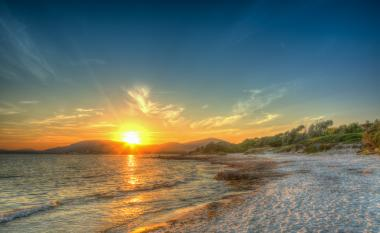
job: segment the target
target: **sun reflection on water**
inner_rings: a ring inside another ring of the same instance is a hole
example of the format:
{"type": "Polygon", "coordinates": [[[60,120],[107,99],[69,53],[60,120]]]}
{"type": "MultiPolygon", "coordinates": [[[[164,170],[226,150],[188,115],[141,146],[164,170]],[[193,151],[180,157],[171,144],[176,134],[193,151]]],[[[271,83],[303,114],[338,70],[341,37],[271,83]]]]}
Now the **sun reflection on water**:
{"type": "Polygon", "coordinates": [[[137,203],[142,202],[143,198],[141,194],[140,196],[138,196],[134,197],[129,200],[129,203],[137,203]]]}
{"type": "Polygon", "coordinates": [[[127,183],[133,186],[135,186],[139,181],[138,177],[135,175],[135,171],[137,164],[136,160],[136,156],[132,154],[129,154],[127,157],[127,166],[130,174],[129,175],[127,181],[127,183]]]}
{"type": "Polygon", "coordinates": [[[134,169],[136,166],[136,160],[135,155],[131,154],[129,154],[127,158],[128,167],[132,170],[134,170],[134,169]]]}

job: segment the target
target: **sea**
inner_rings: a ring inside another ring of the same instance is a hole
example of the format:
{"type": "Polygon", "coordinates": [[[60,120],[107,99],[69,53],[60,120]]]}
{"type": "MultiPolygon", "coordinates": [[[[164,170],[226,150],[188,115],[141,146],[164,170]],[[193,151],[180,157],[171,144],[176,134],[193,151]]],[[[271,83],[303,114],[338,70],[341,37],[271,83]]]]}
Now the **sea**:
{"type": "Polygon", "coordinates": [[[185,208],[220,199],[224,195],[229,192],[229,187],[222,182],[214,179],[215,175],[223,166],[197,161],[163,160],[151,155],[52,155],[10,154],[0,156],[0,232],[77,232],[111,232],[121,230],[127,232],[150,223],[181,208],[185,208]]]}

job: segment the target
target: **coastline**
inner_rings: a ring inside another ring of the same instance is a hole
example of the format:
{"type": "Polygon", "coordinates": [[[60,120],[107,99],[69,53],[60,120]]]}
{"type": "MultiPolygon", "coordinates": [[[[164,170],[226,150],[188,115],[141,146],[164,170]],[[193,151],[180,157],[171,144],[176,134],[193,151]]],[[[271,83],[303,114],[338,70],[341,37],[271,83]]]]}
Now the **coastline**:
{"type": "Polygon", "coordinates": [[[178,227],[186,232],[191,230],[186,227],[194,227],[194,224],[203,224],[219,216],[239,205],[254,194],[259,188],[273,180],[289,175],[284,172],[273,171],[286,162],[282,163],[276,162],[271,159],[261,158],[254,155],[238,154],[216,155],[162,155],[158,156],[159,159],[178,160],[194,160],[203,161],[216,164],[225,165],[224,169],[216,174],[214,179],[224,182],[234,190],[219,200],[179,209],[151,221],[151,223],[135,228],[131,232],[136,233],[159,232],[174,232],[178,231],[178,227]]]}
{"type": "MultiPolygon", "coordinates": [[[[263,155],[241,154],[214,155],[160,156],[160,159],[200,160],[212,163],[222,164],[226,166],[224,170],[215,175],[215,179],[226,182],[226,184],[234,186],[238,189],[240,189],[240,193],[228,195],[217,201],[216,201],[178,210],[167,216],[163,216],[161,222],[157,221],[153,224],[149,224],[136,228],[131,232],[138,233],[155,232],[159,233],[164,232],[194,232],[201,231],[214,232],[220,230],[220,219],[228,219],[227,215],[238,216],[245,216],[249,210],[248,206],[252,205],[252,199],[260,192],[261,188],[269,189],[275,180],[291,175],[307,175],[311,171],[307,169],[302,169],[291,171],[279,171],[282,167],[286,168],[291,161],[286,159],[287,156],[301,156],[311,159],[325,158],[331,156],[351,155],[358,158],[367,158],[359,153],[358,147],[346,147],[344,148],[337,148],[326,151],[311,154],[303,153],[281,153],[265,152],[274,156],[279,155],[284,158],[281,162],[268,158],[263,158],[263,155]],[[205,230],[207,225],[213,228],[205,230]]],[[[249,223],[237,218],[247,227],[249,223]]],[[[236,229],[240,229],[240,223],[236,223],[236,229]]],[[[346,168],[352,172],[353,168],[346,168]]],[[[368,174],[364,171],[361,175],[368,174]]]]}

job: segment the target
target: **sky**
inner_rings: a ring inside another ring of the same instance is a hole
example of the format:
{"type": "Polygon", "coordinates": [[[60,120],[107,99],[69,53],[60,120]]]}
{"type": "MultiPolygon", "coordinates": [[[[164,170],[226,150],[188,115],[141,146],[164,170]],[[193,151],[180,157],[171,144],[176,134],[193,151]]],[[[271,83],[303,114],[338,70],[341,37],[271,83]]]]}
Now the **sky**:
{"type": "Polygon", "coordinates": [[[333,119],[336,125],[380,118],[380,1],[169,1],[0,1],[0,148],[32,148],[41,149],[85,140],[102,139],[119,140],[122,133],[133,130],[143,135],[143,143],[183,142],[215,136],[235,143],[250,138],[276,134],[301,124],[308,125],[320,119],[333,119]]]}

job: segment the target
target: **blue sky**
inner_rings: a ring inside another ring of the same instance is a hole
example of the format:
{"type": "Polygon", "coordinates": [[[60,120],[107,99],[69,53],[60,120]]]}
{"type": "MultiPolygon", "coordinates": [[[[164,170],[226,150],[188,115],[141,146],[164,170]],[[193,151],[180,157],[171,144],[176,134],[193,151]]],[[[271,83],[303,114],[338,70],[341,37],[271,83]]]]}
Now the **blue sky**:
{"type": "MultiPolygon", "coordinates": [[[[117,128],[125,122],[135,122],[159,133],[152,141],[183,140],[206,136],[219,136],[235,141],[245,137],[270,134],[302,122],[308,123],[317,118],[330,118],[339,123],[370,120],[380,117],[379,73],[380,69],[380,4],[376,1],[239,1],[162,1],[106,1],[102,3],[67,1],[34,1],[0,1],[0,129],[7,143],[20,137],[31,146],[38,142],[30,136],[39,134],[39,143],[48,140],[44,132],[49,131],[52,142],[76,140],[68,131],[57,131],[57,126],[78,128],[89,127],[82,123],[75,127],[82,120],[86,122],[101,122],[117,128]],[[178,128],[187,129],[188,134],[181,137],[175,134],[178,128]],[[236,110],[243,102],[246,106],[244,112],[236,110]],[[94,110],[80,115],[78,109],[94,110]],[[32,124],[49,119],[46,124],[32,124]],[[149,110],[141,111],[144,104],[149,110]]],[[[115,130],[106,127],[84,138],[110,137],[107,133],[115,130]]]]}

